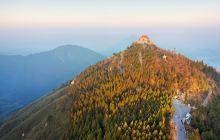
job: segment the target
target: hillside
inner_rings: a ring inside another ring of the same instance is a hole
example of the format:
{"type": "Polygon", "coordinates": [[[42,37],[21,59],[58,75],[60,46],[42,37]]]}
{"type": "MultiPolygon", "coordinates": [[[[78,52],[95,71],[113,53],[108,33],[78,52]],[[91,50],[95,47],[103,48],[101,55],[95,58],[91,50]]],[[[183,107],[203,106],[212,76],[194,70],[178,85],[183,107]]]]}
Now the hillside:
{"type": "Polygon", "coordinates": [[[0,128],[0,139],[3,140],[7,139],[8,140],[14,140],[23,139],[22,135],[24,135],[26,139],[36,140],[43,139],[50,139],[52,140],[61,139],[67,129],[66,126],[68,126],[69,118],[70,107],[72,102],[71,100],[66,93],[68,91],[66,87],[59,89],[53,93],[46,96],[34,102],[26,107],[25,107],[19,111],[11,118],[3,124],[0,128]]]}
{"type": "Polygon", "coordinates": [[[100,139],[137,139],[141,138],[152,139],[170,139],[170,119],[173,111],[172,106],[172,97],[175,95],[177,90],[188,93],[189,97],[191,95],[202,93],[208,90],[208,80],[202,70],[191,60],[183,56],[172,51],[168,51],[161,49],[154,45],[152,41],[147,36],[143,36],[138,41],[133,43],[127,50],[113,56],[87,69],[75,78],[75,83],[71,88],[71,94],[75,97],[72,108],[72,126],[68,137],[71,139],[89,139],[93,138],[100,139]]]}
{"type": "Polygon", "coordinates": [[[25,105],[42,96],[56,88],[67,81],[74,77],[75,75],[80,73],[83,69],[92,64],[103,59],[104,56],[85,48],[78,46],[67,45],[65,46],[61,46],[53,50],[36,54],[25,56],[12,56],[0,55],[0,66],[1,64],[0,75],[0,120],[2,120],[10,114],[25,105]]]}
{"type": "Polygon", "coordinates": [[[210,89],[212,94],[208,95],[210,94],[204,96],[203,94],[198,96],[196,96],[189,100],[188,102],[196,108],[196,109],[191,110],[192,117],[192,121],[190,126],[187,126],[190,128],[188,132],[188,139],[191,140],[199,140],[198,137],[199,137],[203,140],[219,140],[220,138],[220,87],[220,73],[216,71],[217,70],[209,66],[200,64],[200,66],[209,78],[213,80],[212,85],[210,83],[210,89]],[[207,101],[205,105],[204,101],[207,101]]]}
{"type": "Polygon", "coordinates": [[[120,139],[162,139],[166,140],[171,138],[170,132],[171,128],[170,121],[173,113],[172,98],[180,91],[184,93],[189,97],[202,94],[208,91],[209,87],[209,81],[210,77],[204,71],[204,64],[190,60],[184,56],[173,51],[165,50],[158,47],[146,36],[142,36],[138,41],[136,41],[126,50],[114,55],[87,68],[77,76],[73,80],[69,85],[30,105],[20,111],[13,117],[3,124],[0,129],[0,139],[44,139],[51,140],[56,138],[59,139],[64,135],[63,139],[109,139],[113,140],[120,139]],[[49,98],[56,96],[55,101],[49,98]],[[58,126],[53,126],[56,124],[62,124],[58,126]],[[36,113],[31,113],[34,109],[36,113]]]}

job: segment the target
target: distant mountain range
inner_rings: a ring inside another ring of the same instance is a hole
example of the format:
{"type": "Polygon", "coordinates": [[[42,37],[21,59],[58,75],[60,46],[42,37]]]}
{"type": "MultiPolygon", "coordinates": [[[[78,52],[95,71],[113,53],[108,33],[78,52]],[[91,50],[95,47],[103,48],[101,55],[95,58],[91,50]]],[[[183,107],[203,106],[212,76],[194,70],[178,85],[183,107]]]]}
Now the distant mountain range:
{"type": "Polygon", "coordinates": [[[75,76],[81,72],[85,68],[92,64],[105,58],[104,56],[86,48],[78,46],[68,45],[64,45],[66,46],[61,46],[55,49],[50,51],[33,54],[27,56],[15,55],[0,55],[0,116],[0,120],[2,120],[10,114],[15,111],[27,104],[51,91],[75,76]]]}
{"type": "MultiPolygon", "coordinates": [[[[52,93],[36,101],[20,110],[16,114],[1,125],[0,130],[0,139],[9,140],[29,139],[34,140],[74,139],[78,140],[87,139],[95,139],[99,140],[104,139],[109,140],[128,139],[172,139],[174,130],[171,124],[171,120],[173,112],[172,101],[179,92],[183,93],[184,100],[194,99],[198,96],[204,96],[211,86],[215,90],[220,81],[220,76],[214,68],[208,66],[201,62],[193,61],[182,55],[175,52],[159,48],[146,36],[142,36],[139,40],[134,42],[125,50],[111,56],[85,69],[68,84],[63,86],[52,93]]],[[[63,62],[63,59],[59,57],[59,61],[63,62]]]]}

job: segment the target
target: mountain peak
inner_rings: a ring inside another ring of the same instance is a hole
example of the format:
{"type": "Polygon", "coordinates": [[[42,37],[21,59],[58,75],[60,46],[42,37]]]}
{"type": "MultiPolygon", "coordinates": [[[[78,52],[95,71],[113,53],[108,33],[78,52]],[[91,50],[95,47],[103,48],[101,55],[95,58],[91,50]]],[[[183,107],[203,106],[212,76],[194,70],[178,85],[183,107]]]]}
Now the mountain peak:
{"type": "Polygon", "coordinates": [[[139,39],[139,41],[147,41],[151,39],[146,35],[142,35],[139,39]]]}
{"type": "Polygon", "coordinates": [[[83,47],[76,45],[64,45],[57,47],[53,50],[68,50],[69,52],[69,49],[82,48],[83,48],[83,47]]]}
{"type": "Polygon", "coordinates": [[[151,42],[150,38],[146,35],[142,35],[135,43],[142,44],[150,44],[151,42]]]}

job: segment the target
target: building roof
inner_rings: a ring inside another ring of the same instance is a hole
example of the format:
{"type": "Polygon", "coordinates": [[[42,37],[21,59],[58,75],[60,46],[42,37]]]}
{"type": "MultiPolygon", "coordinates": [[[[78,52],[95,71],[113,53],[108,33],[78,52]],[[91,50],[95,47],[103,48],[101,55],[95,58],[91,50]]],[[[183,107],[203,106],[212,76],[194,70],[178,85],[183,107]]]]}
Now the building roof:
{"type": "Polygon", "coordinates": [[[166,59],[168,57],[165,55],[163,55],[163,59],[166,59]]]}

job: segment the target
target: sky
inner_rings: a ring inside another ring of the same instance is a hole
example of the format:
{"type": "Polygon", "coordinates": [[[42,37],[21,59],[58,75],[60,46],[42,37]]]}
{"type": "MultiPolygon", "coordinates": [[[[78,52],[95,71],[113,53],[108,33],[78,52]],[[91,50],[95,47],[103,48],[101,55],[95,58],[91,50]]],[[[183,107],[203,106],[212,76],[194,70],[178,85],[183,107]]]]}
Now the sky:
{"type": "Polygon", "coordinates": [[[60,45],[71,44],[81,45],[88,48],[104,54],[109,55],[116,51],[123,49],[142,34],[147,34],[159,47],[170,49],[175,48],[180,52],[194,59],[204,59],[207,63],[220,68],[220,63],[216,59],[220,60],[217,52],[220,52],[220,0],[186,0],[182,1],[176,0],[136,0],[85,0],[31,0],[0,0],[0,54],[19,54],[26,55],[30,53],[38,52],[52,49],[60,45]]]}
{"type": "Polygon", "coordinates": [[[1,16],[1,24],[6,25],[21,25],[26,26],[41,25],[48,26],[53,25],[86,26],[90,25],[91,26],[122,25],[124,26],[135,25],[143,26],[150,25],[158,25],[163,24],[171,26],[174,25],[196,24],[200,22],[205,25],[212,25],[214,24],[219,25],[220,19],[219,15],[220,13],[219,7],[220,3],[218,0],[186,0],[182,1],[174,0],[158,0],[154,1],[150,0],[140,0],[136,1],[130,0],[113,0],[109,1],[103,0],[82,0],[80,1],[72,0],[8,0],[0,0],[1,16]]]}

